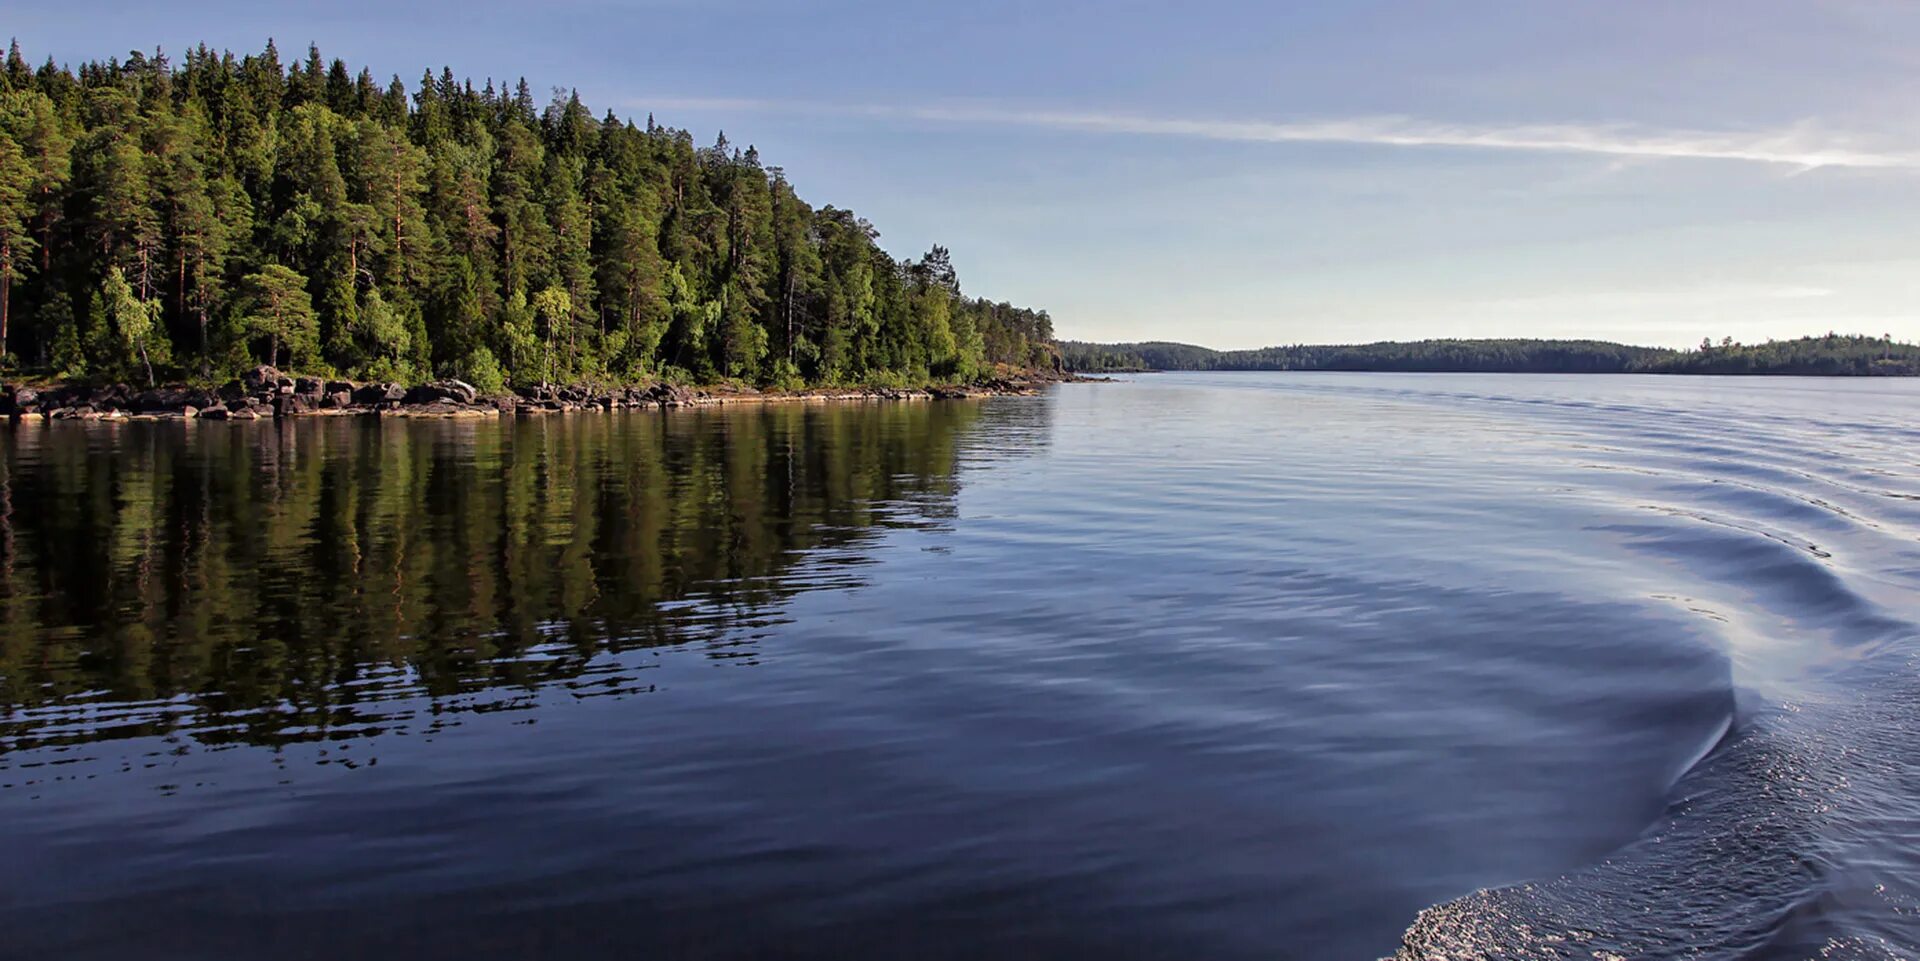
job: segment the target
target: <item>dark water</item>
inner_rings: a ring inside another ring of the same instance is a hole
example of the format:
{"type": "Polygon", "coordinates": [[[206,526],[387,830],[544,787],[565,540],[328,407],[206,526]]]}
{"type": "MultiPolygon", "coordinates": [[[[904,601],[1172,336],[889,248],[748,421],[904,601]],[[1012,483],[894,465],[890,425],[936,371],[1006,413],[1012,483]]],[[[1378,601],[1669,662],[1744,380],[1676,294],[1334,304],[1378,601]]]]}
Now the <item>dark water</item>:
{"type": "Polygon", "coordinates": [[[1417,375],[1165,375],[1030,398],[583,416],[514,422],[45,425],[0,434],[0,956],[11,958],[1380,958],[1901,958],[1920,947],[1920,383],[1417,375]]]}

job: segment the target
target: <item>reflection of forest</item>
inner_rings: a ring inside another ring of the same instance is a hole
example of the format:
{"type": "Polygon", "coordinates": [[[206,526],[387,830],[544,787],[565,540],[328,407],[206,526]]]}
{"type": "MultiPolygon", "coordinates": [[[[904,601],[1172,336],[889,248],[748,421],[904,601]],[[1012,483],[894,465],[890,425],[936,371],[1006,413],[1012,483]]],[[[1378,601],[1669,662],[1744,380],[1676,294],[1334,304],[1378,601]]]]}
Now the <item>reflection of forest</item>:
{"type": "Polygon", "coordinates": [[[166,424],[21,426],[0,442],[0,750],[190,729],[197,740],[272,743],[379,723],[375,702],[421,693],[442,697],[582,680],[603,651],[705,641],[723,656],[796,590],[853,583],[859,565],[801,563],[802,551],[859,547],[877,527],[938,523],[952,512],[958,443],[982,410],[973,403],[779,406],[658,415],[589,415],[479,423],[318,419],[257,426],[166,424]]]}

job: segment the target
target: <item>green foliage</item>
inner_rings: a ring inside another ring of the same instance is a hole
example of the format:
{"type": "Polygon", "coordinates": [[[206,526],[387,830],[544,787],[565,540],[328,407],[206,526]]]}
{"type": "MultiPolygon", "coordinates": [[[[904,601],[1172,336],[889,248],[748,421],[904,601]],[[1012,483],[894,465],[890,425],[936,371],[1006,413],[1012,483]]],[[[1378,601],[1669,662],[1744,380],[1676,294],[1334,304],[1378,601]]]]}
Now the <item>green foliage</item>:
{"type": "Polygon", "coordinates": [[[124,351],[116,367],[131,372],[137,363],[150,387],[157,383],[154,367],[156,362],[164,364],[170,359],[168,341],[159,332],[161,304],[138,299],[119,268],[110,268],[100,296],[109,322],[117,334],[124,351]]]}
{"type": "Polygon", "coordinates": [[[291,269],[277,264],[270,264],[243,279],[241,298],[238,306],[239,328],[247,338],[267,341],[266,362],[280,367],[283,347],[288,361],[297,368],[306,369],[318,364],[318,336],[315,314],[302,277],[291,269]]]}
{"type": "Polygon", "coordinates": [[[665,375],[787,385],[879,379],[972,378],[997,365],[1051,356],[1051,320],[1043,313],[966,297],[943,247],[906,262],[881,249],[874,227],[845,209],[811,206],[755,151],[725,141],[699,149],[686,131],[595,116],[572,94],[539,107],[525,88],[476,90],[443,70],[410,90],[397,79],[385,87],[316,51],[287,64],[271,46],[247,57],[195,47],[177,61],[158,55],[23,72],[0,86],[0,347],[60,371],[98,374],[212,377],[260,361],[410,380],[463,371],[484,355],[514,384],[586,378],[638,379],[665,375]],[[114,297],[79,315],[116,268],[134,300],[150,311],[136,345],[120,329],[141,326],[114,297]]]}
{"type": "Polygon", "coordinates": [[[499,394],[503,391],[506,383],[505,373],[490,350],[483,346],[477,346],[461,361],[456,372],[457,376],[473,386],[483,395],[499,394]]]}
{"type": "Polygon", "coordinates": [[[408,359],[412,352],[412,333],[400,315],[380,294],[378,288],[369,290],[357,313],[357,329],[353,331],[360,362],[352,368],[361,377],[380,380],[405,380],[413,373],[408,359]]]}

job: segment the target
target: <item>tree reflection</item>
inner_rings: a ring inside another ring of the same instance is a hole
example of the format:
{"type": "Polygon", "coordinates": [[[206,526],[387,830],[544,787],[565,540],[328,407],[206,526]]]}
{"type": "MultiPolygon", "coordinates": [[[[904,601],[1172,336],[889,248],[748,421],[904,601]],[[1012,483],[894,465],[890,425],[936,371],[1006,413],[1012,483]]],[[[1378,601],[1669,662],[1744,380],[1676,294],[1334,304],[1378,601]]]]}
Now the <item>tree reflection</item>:
{"type": "Polygon", "coordinates": [[[493,422],[306,419],[276,424],[22,425],[0,438],[0,751],[183,731],[197,742],[271,744],[376,730],[410,707],[390,702],[426,694],[438,708],[502,706],[543,685],[570,684],[579,697],[645,688],[617,654],[660,645],[704,645],[710,656],[753,660],[787,598],[803,590],[858,584],[860,551],[884,527],[937,525],[952,516],[960,442],[983,409],[969,402],[775,406],[667,414],[586,415],[493,422]]]}

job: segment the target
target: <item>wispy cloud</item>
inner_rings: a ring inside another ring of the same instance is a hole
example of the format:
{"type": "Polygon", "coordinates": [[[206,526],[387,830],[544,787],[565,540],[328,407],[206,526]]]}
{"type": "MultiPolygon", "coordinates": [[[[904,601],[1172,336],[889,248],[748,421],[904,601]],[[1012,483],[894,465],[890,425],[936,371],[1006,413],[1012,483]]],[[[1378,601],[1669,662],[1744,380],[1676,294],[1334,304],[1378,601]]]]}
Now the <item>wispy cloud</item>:
{"type": "Polygon", "coordinates": [[[1472,303],[1475,309],[1527,312],[1626,312],[1640,317],[1649,311],[1667,312],[1680,309],[1749,306],[1767,302],[1820,300],[1837,296],[1840,292],[1830,287],[1753,282],[1749,283],[1717,283],[1644,289],[1575,290],[1542,295],[1501,297],[1472,303]]]}
{"type": "Polygon", "coordinates": [[[1733,161],[1788,166],[1803,170],[1830,167],[1882,169],[1920,169],[1920,151],[1861,146],[1858,138],[1823,130],[1812,122],[1774,130],[1716,131],[1647,128],[1621,124],[1484,124],[1446,123],[1401,116],[1383,116],[1285,121],[1186,118],[1119,113],[1022,109],[988,105],[897,106],[749,99],[658,97],[635,104],[655,108],[734,112],[775,112],[872,118],[878,120],[1024,127],[1105,134],[1168,137],[1237,142],[1373,145],[1387,147],[1431,147],[1596,155],[1627,159],[1683,159],[1733,161]]]}

